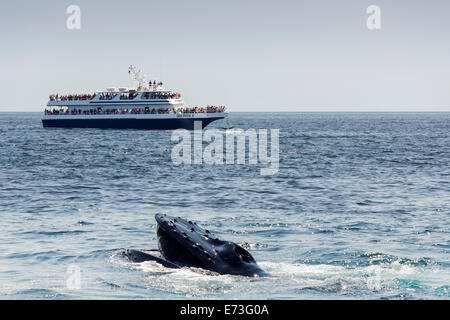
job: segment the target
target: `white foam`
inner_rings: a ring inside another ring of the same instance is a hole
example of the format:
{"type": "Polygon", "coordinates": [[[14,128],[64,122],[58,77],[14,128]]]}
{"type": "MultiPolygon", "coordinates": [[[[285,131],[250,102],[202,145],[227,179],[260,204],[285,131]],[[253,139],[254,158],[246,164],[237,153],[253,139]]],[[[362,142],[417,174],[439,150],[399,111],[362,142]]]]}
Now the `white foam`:
{"type": "Polygon", "coordinates": [[[245,291],[246,297],[260,296],[261,291],[271,290],[267,297],[273,297],[290,292],[290,297],[297,292],[300,296],[309,290],[342,296],[355,294],[371,296],[373,293],[398,295],[409,289],[409,282],[415,283],[412,289],[418,284],[426,290],[432,290],[450,284],[448,276],[446,281],[442,281],[442,270],[437,270],[436,266],[419,266],[403,263],[397,261],[366,266],[340,266],[324,264],[306,264],[262,261],[258,262],[259,266],[268,273],[270,277],[250,278],[241,276],[223,275],[197,268],[187,268],[173,269],[167,268],[153,261],[148,261],[141,263],[132,263],[124,262],[127,266],[144,272],[149,288],[173,294],[179,294],[189,297],[210,297],[218,296],[223,297],[229,294],[233,297],[237,297],[245,291]]]}
{"type": "Polygon", "coordinates": [[[283,276],[298,276],[305,277],[309,276],[332,275],[339,274],[343,273],[346,269],[346,267],[321,264],[317,265],[299,264],[282,263],[266,262],[258,262],[261,268],[272,274],[283,276]]]}

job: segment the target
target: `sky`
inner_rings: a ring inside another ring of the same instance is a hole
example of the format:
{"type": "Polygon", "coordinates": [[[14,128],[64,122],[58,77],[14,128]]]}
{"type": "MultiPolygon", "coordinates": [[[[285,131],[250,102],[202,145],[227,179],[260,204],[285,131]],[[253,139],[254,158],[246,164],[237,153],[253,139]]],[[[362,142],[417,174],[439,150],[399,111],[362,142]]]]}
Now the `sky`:
{"type": "Polygon", "coordinates": [[[322,0],[306,1],[226,0],[155,1],[151,0],[29,1],[16,0],[2,3],[0,13],[0,83],[2,97],[0,111],[42,111],[50,94],[88,93],[114,86],[136,86],[128,71],[128,65],[136,65],[151,79],[162,80],[167,88],[181,93],[186,104],[194,106],[226,105],[231,112],[321,112],[450,111],[450,1],[446,0],[322,0]],[[78,5],[81,11],[81,30],[69,30],[65,23],[70,15],[65,12],[70,5],[78,5]],[[371,4],[380,7],[381,30],[369,30],[366,22],[370,15],[366,11],[371,4]]]}

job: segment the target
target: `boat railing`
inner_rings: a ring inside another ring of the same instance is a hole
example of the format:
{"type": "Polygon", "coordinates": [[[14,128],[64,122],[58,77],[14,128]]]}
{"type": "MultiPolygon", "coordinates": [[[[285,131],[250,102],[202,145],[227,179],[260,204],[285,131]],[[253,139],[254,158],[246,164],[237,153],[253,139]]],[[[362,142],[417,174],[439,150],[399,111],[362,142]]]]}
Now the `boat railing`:
{"type": "Polygon", "coordinates": [[[136,114],[202,114],[221,113],[225,113],[225,107],[190,108],[154,108],[151,109],[147,107],[143,109],[141,108],[117,108],[107,109],[103,110],[102,108],[90,109],[86,110],[80,109],[45,109],[45,115],[113,115],[136,114]]]}

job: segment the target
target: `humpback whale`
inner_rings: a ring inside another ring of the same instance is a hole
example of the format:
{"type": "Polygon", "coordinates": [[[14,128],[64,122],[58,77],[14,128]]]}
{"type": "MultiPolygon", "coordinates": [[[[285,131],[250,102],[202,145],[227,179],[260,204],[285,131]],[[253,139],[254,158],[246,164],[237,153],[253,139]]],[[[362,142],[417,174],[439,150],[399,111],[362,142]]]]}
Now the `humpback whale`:
{"type": "Polygon", "coordinates": [[[232,242],[219,239],[209,231],[198,226],[195,222],[189,221],[179,217],[173,217],[162,214],[156,214],[158,250],[137,250],[129,249],[122,252],[124,256],[133,262],[155,261],[169,268],[194,267],[201,268],[223,274],[240,275],[253,277],[266,275],[264,271],[260,269],[255,260],[249,252],[237,244],[232,242]]]}

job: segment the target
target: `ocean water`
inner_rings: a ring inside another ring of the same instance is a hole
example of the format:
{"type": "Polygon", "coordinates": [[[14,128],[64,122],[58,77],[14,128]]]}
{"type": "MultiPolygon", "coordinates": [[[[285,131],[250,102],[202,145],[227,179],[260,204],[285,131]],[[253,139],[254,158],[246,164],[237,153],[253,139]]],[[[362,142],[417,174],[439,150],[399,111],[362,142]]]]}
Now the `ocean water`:
{"type": "Polygon", "coordinates": [[[174,165],[171,160],[171,131],[155,131],[76,129],[43,129],[39,113],[0,113],[0,298],[5,299],[450,299],[450,113],[232,113],[227,121],[214,122],[208,129],[231,125],[244,129],[255,128],[280,129],[280,153],[279,174],[263,177],[259,171],[263,165],[174,165]],[[157,212],[194,220],[220,237],[244,245],[271,276],[258,278],[223,275],[187,268],[172,270],[151,262],[132,264],[120,255],[121,248],[156,248],[154,216],[157,212]]]}

